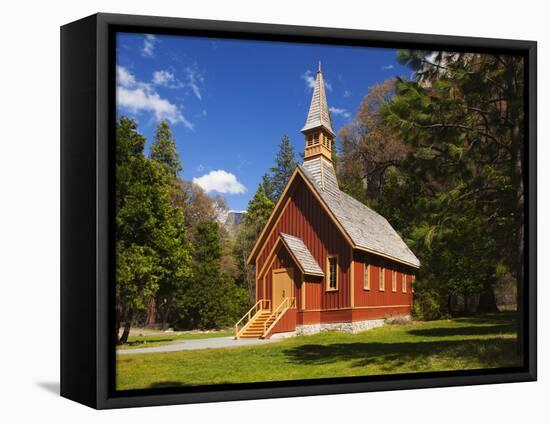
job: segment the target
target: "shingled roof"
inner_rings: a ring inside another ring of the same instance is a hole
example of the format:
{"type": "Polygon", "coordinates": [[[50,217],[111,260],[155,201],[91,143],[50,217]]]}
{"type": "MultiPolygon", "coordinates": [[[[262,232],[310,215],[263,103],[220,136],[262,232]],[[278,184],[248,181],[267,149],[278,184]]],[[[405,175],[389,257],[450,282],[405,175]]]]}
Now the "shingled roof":
{"type": "Polygon", "coordinates": [[[322,199],[349,236],[356,247],[363,248],[401,261],[416,267],[420,267],[420,262],[385,218],[339,189],[333,165],[322,156],[305,161],[300,167],[303,172],[310,181],[322,199]]]}
{"type": "Polygon", "coordinates": [[[302,129],[302,132],[316,128],[323,127],[335,136],[332,126],[328,104],[325,91],[325,86],[321,69],[321,64],[319,63],[315,84],[309,111],[305,125],[302,129]]]}
{"type": "Polygon", "coordinates": [[[305,275],[306,274],[321,276],[325,276],[323,271],[309,250],[300,238],[283,233],[280,233],[281,239],[290,252],[305,275]]]}

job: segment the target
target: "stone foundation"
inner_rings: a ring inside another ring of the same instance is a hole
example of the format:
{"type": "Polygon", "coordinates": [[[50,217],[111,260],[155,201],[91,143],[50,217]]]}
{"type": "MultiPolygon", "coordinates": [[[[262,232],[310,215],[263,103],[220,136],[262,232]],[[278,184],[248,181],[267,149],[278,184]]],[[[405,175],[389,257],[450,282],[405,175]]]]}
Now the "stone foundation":
{"type": "Polygon", "coordinates": [[[384,325],[384,319],[375,319],[371,320],[368,320],[352,322],[328,323],[323,323],[311,325],[302,325],[296,327],[296,335],[310,335],[322,332],[331,331],[340,331],[350,333],[359,333],[376,327],[380,327],[384,325]]]}

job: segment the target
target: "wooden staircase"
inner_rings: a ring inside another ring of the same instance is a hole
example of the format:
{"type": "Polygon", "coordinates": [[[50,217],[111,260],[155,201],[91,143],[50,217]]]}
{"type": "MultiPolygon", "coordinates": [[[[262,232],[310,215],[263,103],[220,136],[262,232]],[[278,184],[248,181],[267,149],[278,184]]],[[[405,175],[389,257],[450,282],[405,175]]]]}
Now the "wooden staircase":
{"type": "Polygon", "coordinates": [[[271,300],[259,300],[235,325],[235,339],[246,338],[262,338],[266,337],[288,309],[295,306],[295,297],[286,297],[273,311],[269,308],[271,300]]]}
{"type": "Polygon", "coordinates": [[[271,314],[271,310],[262,310],[257,313],[252,318],[239,335],[239,338],[258,338],[262,337],[265,328],[264,327],[265,322],[270,318],[271,314]]]}

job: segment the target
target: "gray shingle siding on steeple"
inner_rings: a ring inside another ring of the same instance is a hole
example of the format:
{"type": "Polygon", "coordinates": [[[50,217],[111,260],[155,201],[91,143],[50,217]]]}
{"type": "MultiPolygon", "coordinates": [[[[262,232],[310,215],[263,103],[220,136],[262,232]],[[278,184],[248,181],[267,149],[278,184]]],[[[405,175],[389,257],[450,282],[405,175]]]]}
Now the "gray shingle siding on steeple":
{"type": "Polygon", "coordinates": [[[325,86],[321,70],[319,65],[319,70],[318,70],[308,115],[304,127],[302,128],[302,132],[312,129],[322,127],[326,128],[330,133],[334,135],[328,104],[325,92],[325,86]]]}

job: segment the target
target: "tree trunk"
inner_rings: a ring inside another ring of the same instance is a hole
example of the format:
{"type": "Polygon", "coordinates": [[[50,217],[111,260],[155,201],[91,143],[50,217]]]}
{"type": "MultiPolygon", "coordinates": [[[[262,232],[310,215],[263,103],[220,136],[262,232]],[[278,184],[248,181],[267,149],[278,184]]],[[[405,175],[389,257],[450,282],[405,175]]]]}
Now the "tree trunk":
{"type": "Polygon", "coordinates": [[[149,297],[147,305],[147,315],[146,319],[145,326],[150,326],[156,324],[157,304],[156,297],[153,295],[149,297]]]}
{"type": "Polygon", "coordinates": [[[480,313],[495,313],[499,311],[496,303],[496,299],[494,291],[494,287],[492,283],[488,284],[480,294],[479,302],[477,311],[480,313]]]}
{"type": "Polygon", "coordinates": [[[127,313],[127,317],[124,326],[123,332],[118,342],[119,346],[120,345],[127,343],[132,323],[133,317],[133,310],[131,310],[127,313]]]}
{"type": "Polygon", "coordinates": [[[117,343],[119,342],[120,326],[121,326],[120,317],[120,310],[117,306],[115,313],[115,339],[117,343]]]}
{"type": "Polygon", "coordinates": [[[453,315],[452,298],[452,294],[448,294],[447,299],[447,311],[449,315],[453,315]]]}

